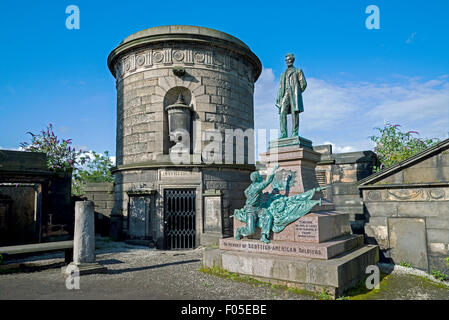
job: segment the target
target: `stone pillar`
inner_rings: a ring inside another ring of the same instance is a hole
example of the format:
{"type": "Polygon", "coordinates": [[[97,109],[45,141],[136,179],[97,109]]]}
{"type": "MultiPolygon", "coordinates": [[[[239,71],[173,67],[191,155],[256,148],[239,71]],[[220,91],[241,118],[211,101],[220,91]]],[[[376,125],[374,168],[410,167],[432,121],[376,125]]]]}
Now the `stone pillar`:
{"type": "Polygon", "coordinates": [[[78,265],[85,263],[95,263],[95,241],[94,218],[94,203],[91,201],[77,201],[75,204],[75,218],[74,241],[74,247],[73,262],[78,265]]]}
{"type": "Polygon", "coordinates": [[[75,223],[74,232],[73,261],[66,267],[62,267],[62,272],[66,275],[70,275],[75,270],[79,271],[79,275],[97,273],[107,273],[107,268],[95,262],[96,259],[95,254],[95,234],[94,203],[91,201],[77,201],[75,204],[75,223]]]}

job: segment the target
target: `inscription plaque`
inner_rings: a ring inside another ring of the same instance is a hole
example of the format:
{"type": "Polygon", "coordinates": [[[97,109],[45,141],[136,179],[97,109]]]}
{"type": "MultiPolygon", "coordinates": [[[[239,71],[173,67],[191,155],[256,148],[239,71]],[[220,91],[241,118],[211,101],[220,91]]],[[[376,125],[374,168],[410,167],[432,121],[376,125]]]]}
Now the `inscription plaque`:
{"type": "Polygon", "coordinates": [[[230,238],[220,239],[220,249],[225,250],[240,251],[252,253],[261,253],[292,256],[308,258],[325,259],[329,259],[346,251],[363,245],[363,236],[357,235],[348,235],[338,240],[330,241],[323,243],[313,243],[282,241],[271,241],[268,245],[255,239],[241,240],[237,240],[230,238]]]}

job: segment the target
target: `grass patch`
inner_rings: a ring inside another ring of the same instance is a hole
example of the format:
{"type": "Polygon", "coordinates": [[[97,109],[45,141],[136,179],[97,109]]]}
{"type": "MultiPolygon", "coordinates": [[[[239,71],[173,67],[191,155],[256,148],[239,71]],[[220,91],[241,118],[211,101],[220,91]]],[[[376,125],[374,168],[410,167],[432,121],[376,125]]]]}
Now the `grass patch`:
{"type": "Polygon", "coordinates": [[[277,296],[280,290],[287,294],[287,292],[299,295],[306,295],[320,298],[319,295],[312,292],[301,289],[295,287],[291,287],[283,285],[274,284],[267,282],[261,281],[245,275],[241,275],[234,273],[228,271],[218,267],[208,268],[210,267],[201,267],[198,271],[205,273],[223,278],[232,280],[253,285],[255,287],[263,287],[268,288],[274,291],[273,296],[277,296]]]}
{"type": "Polygon", "coordinates": [[[331,300],[331,296],[328,294],[326,290],[322,289],[322,291],[318,294],[318,298],[321,300],[331,300]]]}
{"type": "Polygon", "coordinates": [[[426,276],[416,275],[410,275],[416,278],[418,278],[424,281],[427,285],[432,286],[439,288],[445,289],[449,289],[449,287],[447,284],[435,282],[435,281],[431,279],[426,276]]]}
{"type": "Polygon", "coordinates": [[[438,270],[435,269],[431,271],[431,275],[436,279],[442,281],[444,281],[449,280],[449,276],[447,274],[443,273],[438,270]]]}
{"type": "Polygon", "coordinates": [[[411,263],[403,261],[399,263],[399,265],[406,268],[412,268],[412,267],[411,263]]]}
{"type": "Polygon", "coordinates": [[[341,299],[344,300],[363,300],[368,297],[369,297],[374,294],[375,294],[384,288],[385,288],[389,275],[386,274],[381,272],[380,275],[380,284],[379,282],[380,288],[378,289],[368,289],[366,285],[366,280],[369,276],[369,275],[365,277],[360,281],[358,283],[354,288],[349,289],[346,293],[345,299],[341,299]]]}

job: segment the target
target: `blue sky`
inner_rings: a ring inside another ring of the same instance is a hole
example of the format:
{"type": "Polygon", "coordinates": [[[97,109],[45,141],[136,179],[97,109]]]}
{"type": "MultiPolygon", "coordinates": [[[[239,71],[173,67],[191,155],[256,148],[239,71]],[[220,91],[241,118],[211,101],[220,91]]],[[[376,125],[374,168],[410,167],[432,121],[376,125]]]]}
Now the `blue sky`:
{"type": "Polygon", "coordinates": [[[21,142],[28,140],[27,131],[37,132],[51,122],[60,136],[73,139],[75,146],[100,152],[108,150],[115,155],[115,130],[116,108],[115,82],[106,65],[107,56],[126,36],[143,29],[159,25],[180,24],[205,26],[229,33],[241,39],[258,55],[264,67],[262,75],[256,84],[255,101],[255,128],[276,128],[277,113],[274,104],[279,77],[284,68],[284,54],[292,51],[296,56],[295,66],[303,69],[309,85],[304,95],[305,111],[300,117],[300,134],[312,140],[314,144],[333,143],[336,151],[352,151],[372,148],[368,137],[376,132],[372,129],[386,122],[403,125],[404,130],[416,130],[426,137],[448,138],[449,128],[449,18],[449,1],[289,1],[285,2],[261,1],[95,1],[4,1],[0,2],[0,25],[2,44],[0,55],[0,148],[16,149],[21,142]],[[367,15],[364,10],[371,3],[380,8],[380,30],[369,30],[364,26],[367,15]],[[80,30],[69,30],[65,27],[66,7],[73,4],[80,8],[80,30]]]}

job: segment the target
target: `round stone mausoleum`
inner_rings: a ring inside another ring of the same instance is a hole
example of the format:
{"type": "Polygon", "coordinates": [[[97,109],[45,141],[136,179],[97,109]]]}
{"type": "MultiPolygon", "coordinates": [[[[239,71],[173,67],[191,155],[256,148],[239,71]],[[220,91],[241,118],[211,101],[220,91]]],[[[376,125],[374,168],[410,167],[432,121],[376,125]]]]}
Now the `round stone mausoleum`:
{"type": "Polygon", "coordinates": [[[221,236],[232,234],[232,221],[229,217],[235,209],[243,206],[245,199],[243,191],[250,184],[249,175],[255,168],[252,153],[253,141],[249,134],[240,138],[244,139],[243,151],[237,139],[232,137],[232,132],[249,133],[254,127],[254,115],[253,100],[254,84],[261,73],[261,62],[245,43],[230,35],[216,30],[201,27],[172,25],[152,28],[141,31],[127,37],[108,57],[108,66],[116,80],[117,98],[116,166],[113,171],[115,176],[115,203],[111,220],[112,232],[117,237],[155,243],[158,247],[167,249],[192,248],[202,244],[216,243],[221,236]],[[180,149],[187,150],[188,156],[181,161],[173,161],[180,149]],[[210,149],[212,140],[221,148],[210,149]],[[232,147],[235,155],[229,160],[229,151],[232,147]],[[226,134],[231,134],[230,139],[226,140],[226,134]]]}

